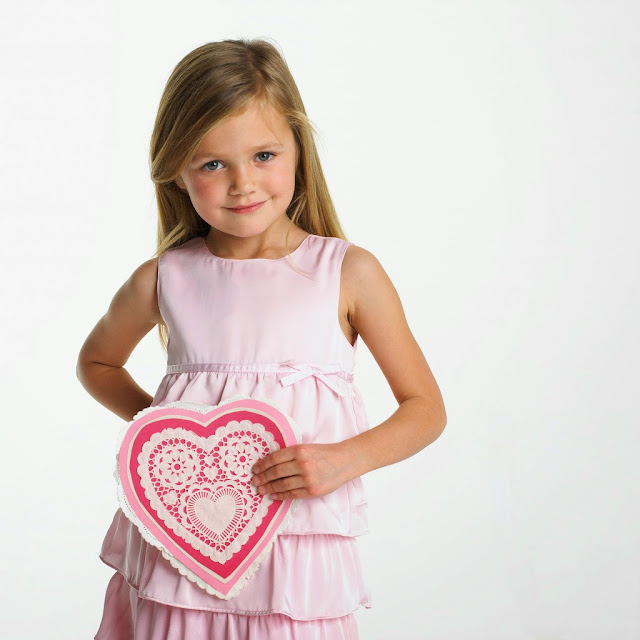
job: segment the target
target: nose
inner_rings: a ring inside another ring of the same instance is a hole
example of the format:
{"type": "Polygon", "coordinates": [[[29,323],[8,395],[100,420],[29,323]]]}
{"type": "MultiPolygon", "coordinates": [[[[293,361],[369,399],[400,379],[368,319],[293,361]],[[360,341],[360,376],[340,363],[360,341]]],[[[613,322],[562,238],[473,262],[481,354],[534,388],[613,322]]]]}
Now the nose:
{"type": "Polygon", "coordinates": [[[229,188],[229,195],[243,195],[251,193],[255,190],[255,178],[253,168],[248,166],[238,166],[231,172],[231,180],[229,188]]]}

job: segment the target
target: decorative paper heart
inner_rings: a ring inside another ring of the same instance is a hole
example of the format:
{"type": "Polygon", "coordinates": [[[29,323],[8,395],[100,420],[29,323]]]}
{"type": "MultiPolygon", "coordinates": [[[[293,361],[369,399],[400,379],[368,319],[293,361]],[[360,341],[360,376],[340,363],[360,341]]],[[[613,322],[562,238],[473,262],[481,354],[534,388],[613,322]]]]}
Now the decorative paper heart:
{"type": "Polygon", "coordinates": [[[272,451],[301,442],[297,425],[270,400],[236,396],[215,406],[180,401],[147,408],[138,413],[122,432],[119,441],[115,476],[118,483],[118,497],[124,513],[138,528],[145,539],[160,550],[165,558],[184,575],[211,594],[227,600],[237,594],[268,554],[278,534],[301,500],[273,500],[270,496],[259,494],[251,481],[253,464],[272,451]]]}

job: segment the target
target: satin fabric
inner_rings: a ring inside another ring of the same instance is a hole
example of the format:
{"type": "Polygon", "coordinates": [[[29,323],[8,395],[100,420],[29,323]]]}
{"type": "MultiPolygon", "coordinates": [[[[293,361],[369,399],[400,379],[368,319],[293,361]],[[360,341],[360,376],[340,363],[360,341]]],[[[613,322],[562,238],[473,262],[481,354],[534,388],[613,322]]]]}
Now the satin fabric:
{"type": "Polygon", "coordinates": [[[128,585],[122,574],[116,573],[111,580],[105,598],[105,615],[95,640],[110,640],[114,638],[136,640],[194,640],[198,639],[215,640],[357,640],[359,636],[356,620],[353,614],[325,619],[306,621],[293,620],[282,613],[258,616],[244,615],[231,615],[207,611],[191,610],[167,605],[151,600],[139,599],[135,589],[128,585]]]}
{"type": "Polygon", "coordinates": [[[233,598],[226,600],[211,595],[179,574],[155,547],[146,543],[134,525],[120,512],[115,515],[100,556],[103,562],[121,573],[142,598],[186,608],[252,615],[280,613],[295,619],[306,620],[342,616],[352,612],[362,603],[370,603],[369,591],[364,581],[356,538],[323,534],[301,535],[282,535],[277,538],[272,549],[258,570],[243,589],[233,598]]]}
{"type": "MultiPolygon", "coordinates": [[[[353,380],[357,342],[352,346],[343,334],[338,321],[341,264],[350,242],[311,234],[290,256],[276,260],[262,259],[234,260],[214,257],[200,237],[164,253],[158,260],[158,305],[169,332],[167,370],[158,387],[151,407],[178,400],[214,405],[237,394],[272,400],[296,422],[304,443],[333,443],[355,436],[369,427],[362,397],[353,380]]],[[[371,607],[371,599],[358,554],[357,537],[368,532],[367,499],[361,479],[357,477],[326,496],[304,499],[273,546],[271,553],[237,596],[228,601],[209,594],[178,573],[156,548],[147,543],[119,509],[104,539],[100,559],[116,570],[106,592],[104,614],[97,637],[101,640],[192,638],[279,638],[358,638],[353,612],[360,606],[371,607]]]]}

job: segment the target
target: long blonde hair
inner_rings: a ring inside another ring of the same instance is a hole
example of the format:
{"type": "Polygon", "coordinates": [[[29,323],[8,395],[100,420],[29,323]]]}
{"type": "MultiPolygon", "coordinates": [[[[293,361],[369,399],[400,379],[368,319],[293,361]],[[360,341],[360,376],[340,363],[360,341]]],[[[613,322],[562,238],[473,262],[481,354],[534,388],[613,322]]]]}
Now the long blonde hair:
{"type": "MultiPolygon", "coordinates": [[[[215,126],[224,120],[240,113],[254,100],[271,107],[281,114],[289,123],[298,147],[298,164],[296,169],[294,194],[286,213],[291,221],[285,242],[288,251],[289,232],[295,224],[311,234],[347,239],[342,230],[323,174],[314,138],[317,133],[313,124],[307,116],[299,91],[281,52],[266,39],[241,39],[207,43],[197,48],[185,56],[171,73],[161,98],[150,144],[150,169],[155,188],[158,211],[157,256],[198,236],[206,236],[210,227],[196,212],[186,192],[174,182],[191,159],[202,138],[215,126]]],[[[167,351],[168,329],[162,322],[159,329],[162,346],[167,351]]]]}

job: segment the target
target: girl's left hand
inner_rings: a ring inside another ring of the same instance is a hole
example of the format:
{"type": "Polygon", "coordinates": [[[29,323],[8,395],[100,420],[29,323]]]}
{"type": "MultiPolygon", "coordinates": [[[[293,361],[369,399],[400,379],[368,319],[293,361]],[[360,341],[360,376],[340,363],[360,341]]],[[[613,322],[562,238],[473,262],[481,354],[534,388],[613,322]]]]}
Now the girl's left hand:
{"type": "Polygon", "coordinates": [[[300,444],[280,449],[269,454],[257,462],[252,469],[256,474],[252,479],[252,483],[257,486],[258,492],[264,494],[269,493],[273,499],[281,500],[322,496],[332,492],[347,481],[352,479],[349,475],[350,461],[341,442],[326,444],[300,444]]]}

